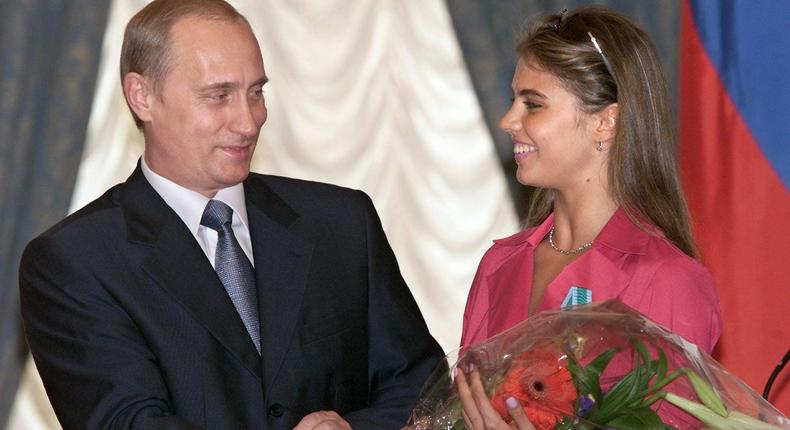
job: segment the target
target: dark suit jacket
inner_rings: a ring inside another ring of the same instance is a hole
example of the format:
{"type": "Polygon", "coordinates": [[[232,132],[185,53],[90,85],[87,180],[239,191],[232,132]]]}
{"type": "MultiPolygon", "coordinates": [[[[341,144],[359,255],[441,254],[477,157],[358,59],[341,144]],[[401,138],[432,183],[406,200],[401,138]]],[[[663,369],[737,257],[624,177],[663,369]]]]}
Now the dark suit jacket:
{"type": "Polygon", "coordinates": [[[29,345],[58,418],[65,428],[135,428],[290,429],[306,414],[320,410],[336,410],[356,428],[394,429],[403,425],[425,379],[443,355],[432,336],[402,278],[371,201],[364,193],[334,186],[279,177],[251,174],[244,184],[256,272],[260,316],[262,355],[258,355],[242,322],[203,251],[176,213],[171,210],[145,179],[138,167],[129,179],[31,242],[23,255],[20,272],[22,314],[29,345]]]}

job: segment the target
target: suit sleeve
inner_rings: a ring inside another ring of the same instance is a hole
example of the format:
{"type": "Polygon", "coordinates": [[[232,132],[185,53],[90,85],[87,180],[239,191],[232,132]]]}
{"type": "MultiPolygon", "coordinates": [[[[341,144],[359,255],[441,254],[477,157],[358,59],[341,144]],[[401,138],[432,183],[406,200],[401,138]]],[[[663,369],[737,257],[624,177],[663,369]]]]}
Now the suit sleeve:
{"type": "Polygon", "coordinates": [[[23,322],[30,349],[56,414],[64,429],[86,428],[91,429],[193,429],[197,427],[172,415],[168,400],[168,393],[154,357],[132,321],[103,286],[103,281],[95,273],[95,258],[79,251],[79,244],[50,237],[35,239],[26,249],[20,267],[20,294],[23,322]]]}
{"type": "Polygon", "coordinates": [[[366,207],[366,225],[368,282],[369,370],[370,400],[368,408],[352,412],[345,416],[355,430],[400,428],[405,424],[425,381],[443,357],[442,350],[430,334],[418,307],[400,273],[395,257],[383,231],[380,220],[370,199],[362,192],[366,207]]]}

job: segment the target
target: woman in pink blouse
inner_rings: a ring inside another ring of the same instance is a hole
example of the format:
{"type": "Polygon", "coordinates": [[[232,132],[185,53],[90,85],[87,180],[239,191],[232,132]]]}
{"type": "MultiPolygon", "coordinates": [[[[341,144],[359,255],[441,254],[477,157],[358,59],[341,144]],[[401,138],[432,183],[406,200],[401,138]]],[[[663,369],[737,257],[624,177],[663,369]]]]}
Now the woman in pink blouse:
{"type": "MultiPolygon", "coordinates": [[[[679,181],[675,139],[666,85],[656,51],[646,34],[625,17],[605,8],[590,7],[540,18],[522,36],[516,47],[519,57],[512,83],[513,103],[499,124],[512,138],[518,182],[536,188],[526,220],[527,229],[505,239],[496,240],[481,261],[469,294],[464,317],[462,346],[473,345],[515,325],[536,312],[572,304],[616,298],[710,353],[721,333],[721,310],[709,271],[699,263],[689,226],[688,212],[679,181]]],[[[489,405],[469,403],[476,391],[473,371],[471,390],[463,374],[458,380],[470,428],[497,428],[505,423],[490,414],[489,405]]],[[[515,417],[521,428],[530,428],[523,418],[515,417]]]]}

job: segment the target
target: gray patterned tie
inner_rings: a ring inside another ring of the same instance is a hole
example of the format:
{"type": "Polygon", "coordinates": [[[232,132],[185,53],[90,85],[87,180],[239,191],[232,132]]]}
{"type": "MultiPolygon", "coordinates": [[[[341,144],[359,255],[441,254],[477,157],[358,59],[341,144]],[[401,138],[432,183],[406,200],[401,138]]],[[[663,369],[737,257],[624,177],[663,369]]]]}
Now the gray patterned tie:
{"type": "Polygon", "coordinates": [[[200,224],[217,231],[218,235],[215,257],[215,270],[232,301],[259,353],[260,353],[260,338],[257,299],[254,270],[249,260],[236,239],[232,229],[232,208],[219,200],[210,200],[205,208],[200,224]]]}

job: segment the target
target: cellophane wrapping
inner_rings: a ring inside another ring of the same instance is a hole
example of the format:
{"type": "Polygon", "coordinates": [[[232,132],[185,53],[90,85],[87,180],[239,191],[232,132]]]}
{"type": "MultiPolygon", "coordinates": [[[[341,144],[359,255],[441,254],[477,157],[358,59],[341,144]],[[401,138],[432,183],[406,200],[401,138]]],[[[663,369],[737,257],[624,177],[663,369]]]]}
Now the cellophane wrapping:
{"type": "Polygon", "coordinates": [[[790,421],[775,408],[703,351],[618,301],[611,300],[562,310],[542,312],[485,342],[449,354],[427,381],[408,424],[417,430],[457,430],[466,428],[454,376],[461,372],[468,376],[474,371],[479,372],[480,378],[493,407],[505,422],[513,422],[504,403],[509,396],[516,399],[537,430],[556,429],[790,429],[790,421]]]}

